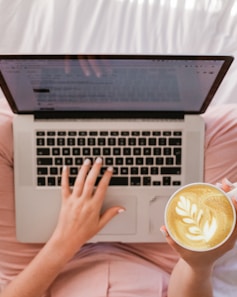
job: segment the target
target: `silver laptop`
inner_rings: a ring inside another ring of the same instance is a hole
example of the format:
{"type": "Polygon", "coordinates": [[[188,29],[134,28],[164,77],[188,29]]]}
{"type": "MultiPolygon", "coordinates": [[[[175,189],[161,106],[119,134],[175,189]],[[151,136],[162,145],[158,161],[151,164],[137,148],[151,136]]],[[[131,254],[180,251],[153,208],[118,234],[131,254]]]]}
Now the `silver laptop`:
{"type": "Polygon", "coordinates": [[[93,161],[100,155],[103,159],[102,175],[106,167],[113,166],[114,171],[102,211],[113,205],[122,205],[126,208],[125,212],[117,216],[97,235],[90,241],[159,242],[164,240],[159,229],[163,223],[164,209],[168,198],[180,185],[203,180],[204,158],[204,123],[200,114],[206,110],[232,62],[233,58],[229,56],[178,56],[146,55],[98,55],[94,56],[62,55],[0,55],[1,87],[14,113],[14,152],[16,231],[18,240],[22,242],[46,242],[56,226],[61,200],[60,188],[62,167],[66,164],[70,169],[70,182],[72,187],[78,170],[86,157],[93,161]]]}

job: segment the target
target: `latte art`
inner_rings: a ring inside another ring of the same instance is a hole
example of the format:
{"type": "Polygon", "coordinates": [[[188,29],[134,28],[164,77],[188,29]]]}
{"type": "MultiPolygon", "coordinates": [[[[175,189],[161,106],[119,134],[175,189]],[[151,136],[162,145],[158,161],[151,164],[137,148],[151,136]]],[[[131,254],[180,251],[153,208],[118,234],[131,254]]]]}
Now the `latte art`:
{"type": "Polygon", "coordinates": [[[209,212],[208,216],[204,213],[203,209],[198,209],[197,204],[193,203],[187,198],[181,195],[180,197],[180,201],[178,201],[178,205],[175,210],[178,215],[182,217],[182,221],[187,224],[191,226],[187,228],[187,232],[183,234],[190,240],[194,241],[198,241],[202,240],[208,243],[214,235],[217,229],[217,221],[214,215],[207,208],[206,211],[209,212]]]}
{"type": "Polygon", "coordinates": [[[166,225],[171,236],[181,245],[191,249],[199,251],[213,248],[221,243],[232,233],[233,227],[233,221],[235,220],[233,207],[231,203],[224,193],[215,187],[207,184],[193,184],[192,186],[186,187],[175,193],[171,200],[169,202],[166,209],[166,225]]]}

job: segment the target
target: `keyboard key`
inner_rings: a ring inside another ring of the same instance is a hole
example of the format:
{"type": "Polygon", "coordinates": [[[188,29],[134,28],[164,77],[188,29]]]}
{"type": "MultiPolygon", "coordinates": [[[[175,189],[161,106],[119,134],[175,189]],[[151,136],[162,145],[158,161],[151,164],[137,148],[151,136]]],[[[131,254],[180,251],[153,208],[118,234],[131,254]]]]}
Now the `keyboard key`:
{"type": "Polygon", "coordinates": [[[47,175],[48,173],[48,168],[46,167],[38,167],[37,170],[37,174],[40,175],[47,175]]]}
{"type": "Polygon", "coordinates": [[[123,154],[126,155],[131,155],[131,148],[126,147],[126,148],[123,149],[123,154]]]}
{"type": "Polygon", "coordinates": [[[151,178],[147,176],[148,177],[143,177],[143,184],[144,186],[148,186],[151,185],[151,178]]]}
{"type": "Polygon", "coordinates": [[[145,146],[147,142],[146,138],[139,138],[138,142],[140,146],[145,146]]]}
{"type": "Polygon", "coordinates": [[[41,148],[37,149],[37,155],[50,155],[50,151],[49,148],[41,148]]]}
{"type": "Polygon", "coordinates": [[[47,182],[48,182],[48,186],[55,186],[56,184],[56,179],[53,177],[48,177],[47,182]]]}
{"type": "Polygon", "coordinates": [[[53,138],[47,138],[47,145],[50,146],[54,146],[55,144],[55,139],[53,138]]]}
{"type": "Polygon", "coordinates": [[[145,160],[146,165],[153,165],[154,163],[154,159],[152,158],[147,157],[145,160]]]}
{"type": "Polygon", "coordinates": [[[165,164],[168,165],[173,165],[174,163],[174,159],[172,157],[169,157],[165,158],[165,164]]]}
{"type": "Polygon", "coordinates": [[[70,175],[77,175],[78,173],[78,168],[76,167],[71,167],[70,170],[70,175]]]}
{"type": "Polygon", "coordinates": [[[59,157],[58,157],[56,158],[55,159],[54,164],[57,165],[63,165],[63,158],[59,157]]]}
{"type": "Polygon", "coordinates": [[[50,167],[50,175],[58,175],[58,168],[56,167],[50,167]]]}
{"type": "Polygon", "coordinates": [[[161,148],[154,148],[153,151],[153,155],[161,155],[161,148]]]}
{"type": "Polygon", "coordinates": [[[57,135],[60,136],[66,136],[66,131],[58,131],[57,135]]]}
{"type": "Polygon", "coordinates": [[[110,185],[113,186],[117,186],[115,185],[120,186],[127,186],[128,184],[128,177],[115,177],[113,176],[110,181],[110,185]]]}
{"type": "Polygon", "coordinates": [[[65,158],[65,165],[69,166],[72,165],[73,165],[73,158],[65,158]]]}
{"type": "Polygon", "coordinates": [[[96,139],[94,138],[88,138],[87,140],[87,144],[90,146],[95,146],[96,144],[96,139]]]}
{"type": "Polygon", "coordinates": [[[63,148],[62,151],[62,155],[66,156],[70,155],[70,148],[63,148]]]}
{"type": "Polygon", "coordinates": [[[137,155],[140,156],[141,154],[141,148],[134,148],[133,151],[133,155],[137,155]]]}
{"type": "Polygon", "coordinates": [[[129,138],[128,141],[128,145],[131,146],[135,146],[137,142],[137,139],[135,138],[129,138]]]}
{"type": "Polygon", "coordinates": [[[87,131],[79,131],[78,134],[80,136],[87,136],[87,131]]]}
{"type": "Polygon", "coordinates": [[[101,156],[101,149],[99,148],[93,148],[92,153],[93,151],[93,156],[101,156]]]}
{"type": "Polygon", "coordinates": [[[151,132],[150,134],[150,131],[142,131],[142,135],[145,136],[150,136],[151,132]]]}
{"type": "Polygon", "coordinates": [[[109,146],[113,146],[116,145],[116,138],[109,138],[108,140],[108,144],[109,146]]]}
{"type": "Polygon", "coordinates": [[[158,175],[159,171],[160,170],[156,167],[151,167],[150,170],[150,174],[153,175],[158,175]]]}
{"type": "Polygon", "coordinates": [[[45,144],[45,139],[43,138],[37,138],[36,141],[36,145],[39,146],[44,146],[45,144]]]}
{"type": "Polygon", "coordinates": [[[110,134],[112,136],[118,136],[119,134],[119,132],[117,131],[111,131],[110,134]]]}
{"type": "Polygon", "coordinates": [[[37,180],[37,185],[40,186],[45,186],[46,184],[46,182],[45,177],[38,177],[37,180]]]}
{"type": "Polygon", "coordinates": [[[118,141],[118,145],[121,146],[125,146],[126,144],[126,138],[119,138],[118,141]]]}
{"type": "Polygon", "coordinates": [[[120,174],[123,175],[128,175],[128,167],[121,167],[120,170],[120,174]]]}
{"type": "Polygon", "coordinates": [[[82,151],[83,156],[90,156],[91,154],[91,149],[89,148],[83,148],[82,151]]]}
{"type": "Polygon", "coordinates": [[[140,170],[141,175],[148,175],[149,169],[148,171],[148,167],[141,167],[140,170]]]}
{"type": "Polygon", "coordinates": [[[171,185],[171,178],[168,176],[164,176],[162,181],[164,186],[168,186],[171,185]]]}
{"type": "Polygon", "coordinates": [[[128,165],[133,165],[134,161],[133,158],[128,157],[126,158],[125,159],[125,164],[128,165]]]}
{"type": "Polygon", "coordinates": [[[150,157],[151,153],[151,148],[147,147],[146,147],[144,148],[143,149],[143,154],[145,155],[149,155],[150,157]]]}
{"type": "Polygon", "coordinates": [[[67,145],[70,146],[75,146],[76,142],[75,138],[68,138],[67,141],[67,145]]]}
{"type": "Polygon", "coordinates": [[[180,186],[181,185],[181,181],[173,181],[172,184],[174,186],[180,186]]]}
{"type": "Polygon", "coordinates": [[[113,158],[110,157],[109,159],[108,157],[104,159],[106,160],[104,161],[105,165],[109,166],[113,165],[113,158]]]}
{"type": "Polygon", "coordinates": [[[64,146],[65,144],[65,138],[58,138],[57,141],[57,145],[60,146],[64,146]]]}
{"type": "Polygon", "coordinates": [[[53,148],[52,150],[52,154],[53,156],[57,156],[60,155],[60,148],[53,148]]]}
{"type": "Polygon", "coordinates": [[[103,148],[103,155],[106,156],[110,156],[111,154],[111,149],[109,148],[103,148]]]}
{"type": "Polygon", "coordinates": [[[131,177],[130,181],[132,186],[137,186],[141,185],[141,177],[137,176],[135,177],[131,177]]]}
{"type": "Polygon", "coordinates": [[[157,143],[156,138],[150,138],[149,137],[148,142],[150,146],[155,146],[157,143]]]}
{"type": "Polygon", "coordinates": [[[44,136],[45,135],[45,131],[37,131],[36,134],[38,136],[44,136]]]}
{"type": "Polygon", "coordinates": [[[119,148],[113,148],[113,155],[118,156],[116,155],[121,155],[121,149],[119,148]]]}
{"type": "Polygon", "coordinates": [[[133,175],[138,175],[139,169],[138,171],[138,167],[131,167],[130,170],[130,174],[133,175]]]}
{"type": "Polygon", "coordinates": [[[53,163],[52,158],[37,158],[37,164],[40,165],[52,165],[53,163]]]}
{"type": "Polygon", "coordinates": [[[161,147],[162,146],[166,145],[167,141],[166,142],[166,138],[159,138],[158,143],[161,147]]]}
{"type": "Polygon", "coordinates": [[[136,158],[136,165],[143,165],[144,161],[143,158],[136,158]]]}
{"type": "Polygon", "coordinates": [[[182,144],[182,139],[180,138],[169,138],[169,142],[168,140],[170,146],[181,146],[182,144]]]}
{"type": "Polygon", "coordinates": [[[180,175],[181,173],[181,167],[162,167],[161,170],[161,174],[164,175],[180,175]]]}
{"type": "Polygon", "coordinates": [[[80,155],[80,149],[78,148],[73,148],[72,150],[72,154],[73,156],[77,156],[80,155]]]}

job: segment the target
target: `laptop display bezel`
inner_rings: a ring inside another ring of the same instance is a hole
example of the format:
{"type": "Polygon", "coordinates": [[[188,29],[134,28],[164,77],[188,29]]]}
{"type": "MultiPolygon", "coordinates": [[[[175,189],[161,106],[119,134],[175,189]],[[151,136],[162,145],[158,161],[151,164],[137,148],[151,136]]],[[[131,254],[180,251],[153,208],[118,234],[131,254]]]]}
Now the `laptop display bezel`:
{"type": "MultiPolygon", "coordinates": [[[[224,62],[214,82],[199,111],[190,110],[185,112],[181,110],[169,111],[164,110],[160,111],[149,110],[145,111],[123,111],[125,110],[117,111],[112,110],[106,111],[102,110],[98,112],[96,111],[74,111],[70,110],[58,111],[21,111],[18,109],[14,99],[0,70],[0,84],[6,98],[14,113],[19,114],[33,114],[37,118],[110,118],[162,118],[183,118],[185,114],[199,114],[204,113],[209,105],[232,63],[234,58],[232,56],[218,55],[136,55],[116,55],[110,54],[96,55],[93,54],[89,55],[82,55],[80,57],[93,57],[93,59],[142,59],[185,60],[223,60],[224,62]]],[[[6,60],[11,59],[15,60],[22,59],[68,59],[66,58],[74,59],[78,59],[80,55],[65,55],[59,54],[47,55],[0,55],[0,60],[6,60]]]]}

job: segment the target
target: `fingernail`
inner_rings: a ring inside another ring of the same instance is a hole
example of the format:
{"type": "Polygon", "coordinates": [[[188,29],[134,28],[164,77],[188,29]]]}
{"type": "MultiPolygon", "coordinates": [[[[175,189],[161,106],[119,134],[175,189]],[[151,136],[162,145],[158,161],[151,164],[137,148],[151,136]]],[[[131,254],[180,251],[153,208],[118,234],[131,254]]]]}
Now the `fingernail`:
{"type": "Polygon", "coordinates": [[[108,171],[113,172],[113,167],[111,166],[107,168],[108,171]]]}
{"type": "Polygon", "coordinates": [[[126,210],[124,209],[122,209],[122,208],[118,210],[118,213],[122,213],[126,210]]]}
{"type": "Polygon", "coordinates": [[[100,157],[98,157],[95,162],[98,164],[101,164],[102,162],[102,158],[100,157]]]}
{"type": "Polygon", "coordinates": [[[168,237],[168,233],[165,229],[164,230],[162,226],[160,229],[160,230],[164,237],[168,237]]]}
{"type": "Polygon", "coordinates": [[[216,183],[216,187],[217,187],[221,189],[222,188],[222,184],[220,183],[216,183]]]}
{"type": "Polygon", "coordinates": [[[66,171],[67,170],[67,166],[65,164],[63,167],[63,171],[66,171]]]}
{"type": "Polygon", "coordinates": [[[91,162],[90,159],[85,159],[84,164],[84,165],[88,165],[92,163],[91,162]]]}
{"type": "Polygon", "coordinates": [[[223,180],[225,184],[231,187],[233,187],[233,183],[231,183],[227,178],[223,178],[225,179],[223,180]]]}

